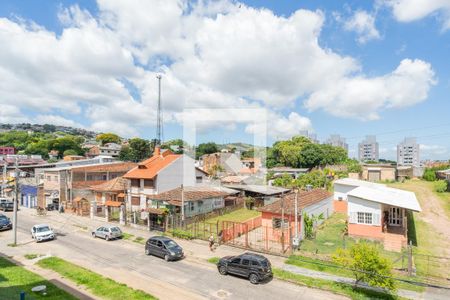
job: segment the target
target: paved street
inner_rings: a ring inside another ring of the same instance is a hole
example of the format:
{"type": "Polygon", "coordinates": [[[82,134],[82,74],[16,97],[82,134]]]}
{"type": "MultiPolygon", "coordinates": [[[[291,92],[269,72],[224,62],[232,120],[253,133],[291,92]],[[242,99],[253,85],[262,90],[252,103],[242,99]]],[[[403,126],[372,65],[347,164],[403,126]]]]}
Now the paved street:
{"type": "Polygon", "coordinates": [[[0,252],[10,255],[21,256],[27,253],[49,254],[61,257],[136,288],[144,290],[162,299],[217,299],[271,299],[275,293],[281,299],[343,299],[343,297],[319,290],[299,286],[276,280],[255,286],[243,279],[231,276],[220,276],[213,265],[192,258],[188,258],[182,261],[168,263],[161,259],[150,256],[146,256],[142,245],[122,240],[107,242],[100,239],[93,239],[88,232],[70,222],[70,215],[62,215],[69,221],[65,223],[55,222],[51,216],[43,217],[34,216],[33,211],[24,210],[19,213],[19,239],[20,247],[13,248],[5,246],[12,241],[12,231],[0,233],[0,252]],[[36,223],[47,223],[52,226],[58,234],[57,240],[37,244],[30,239],[29,228],[36,223]]]}

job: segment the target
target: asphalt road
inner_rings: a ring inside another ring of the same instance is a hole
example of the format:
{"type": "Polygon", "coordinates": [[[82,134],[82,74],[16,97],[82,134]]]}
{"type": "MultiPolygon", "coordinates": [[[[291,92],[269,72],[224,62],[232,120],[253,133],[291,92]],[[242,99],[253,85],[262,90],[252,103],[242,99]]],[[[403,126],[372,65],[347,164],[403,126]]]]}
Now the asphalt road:
{"type": "MultiPolygon", "coordinates": [[[[139,275],[136,281],[140,280],[141,284],[145,285],[146,280],[150,282],[154,281],[168,283],[175,289],[185,290],[206,299],[271,299],[275,297],[282,299],[342,299],[342,297],[322,291],[299,286],[274,279],[266,284],[252,285],[248,280],[232,276],[221,276],[213,265],[197,263],[187,259],[175,262],[166,262],[162,259],[144,254],[144,246],[122,240],[118,240],[107,242],[101,239],[95,239],[91,237],[90,233],[69,225],[54,224],[47,222],[57,230],[57,240],[37,244],[30,239],[30,228],[35,224],[42,223],[42,217],[32,216],[24,216],[19,219],[18,229],[21,243],[27,240],[26,245],[20,246],[29,248],[28,253],[49,253],[60,256],[70,257],[72,261],[78,261],[84,266],[88,266],[95,271],[107,276],[112,274],[130,280],[132,276],[139,275]]],[[[170,289],[167,289],[168,294],[166,299],[170,299],[170,289]]],[[[5,234],[1,233],[0,239],[5,234]]]]}

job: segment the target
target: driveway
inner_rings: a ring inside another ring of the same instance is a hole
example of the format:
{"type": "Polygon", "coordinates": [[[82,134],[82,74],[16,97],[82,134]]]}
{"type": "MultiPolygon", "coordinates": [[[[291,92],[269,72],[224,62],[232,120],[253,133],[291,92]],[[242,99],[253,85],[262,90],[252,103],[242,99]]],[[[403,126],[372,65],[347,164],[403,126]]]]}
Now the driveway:
{"type": "MultiPolygon", "coordinates": [[[[182,261],[168,263],[161,259],[144,255],[144,246],[124,240],[107,241],[92,238],[89,232],[68,222],[64,224],[52,221],[50,217],[35,216],[28,211],[24,210],[19,213],[18,239],[21,246],[13,248],[5,246],[12,240],[12,231],[0,233],[0,251],[8,255],[22,256],[27,253],[49,254],[58,256],[133,287],[150,293],[161,299],[271,299],[275,295],[282,299],[344,299],[346,298],[327,292],[296,285],[277,280],[254,286],[244,279],[231,276],[221,276],[217,271],[214,265],[194,259],[186,259],[182,261]],[[38,223],[47,223],[55,229],[58,235],[58,240],[36,244],[30,237],[29,230],[31,226],[38,223]]],[[[70,214],[63,217],[70,218],[70,214]]]]}

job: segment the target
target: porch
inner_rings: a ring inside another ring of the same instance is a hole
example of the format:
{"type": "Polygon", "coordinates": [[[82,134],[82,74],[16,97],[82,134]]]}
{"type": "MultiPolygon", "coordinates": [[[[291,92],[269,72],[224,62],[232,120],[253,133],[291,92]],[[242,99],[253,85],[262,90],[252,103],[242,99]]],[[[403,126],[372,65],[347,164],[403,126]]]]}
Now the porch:
{"type": "Polygon", "coordinates": [[[407,224],[406,209],[404,208],[388,205],[382,205],[383,218],[382,219],[382,230],[384,249],[390,251],[400,252],[402,248],[407,246],[407,224]]]}

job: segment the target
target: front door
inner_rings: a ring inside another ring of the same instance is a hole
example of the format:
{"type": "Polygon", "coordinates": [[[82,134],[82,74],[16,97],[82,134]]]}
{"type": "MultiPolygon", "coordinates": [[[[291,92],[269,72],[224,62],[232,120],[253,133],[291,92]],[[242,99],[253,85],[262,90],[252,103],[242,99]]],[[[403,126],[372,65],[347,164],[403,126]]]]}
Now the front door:
{"type": "Polygon", "coordinates": [[[402,224],[402,220],[403,216],[402,213],[402,209],[398,207],[391,207],[389,213],[389,225],[394,226],[401,226],[402,224]]]}

